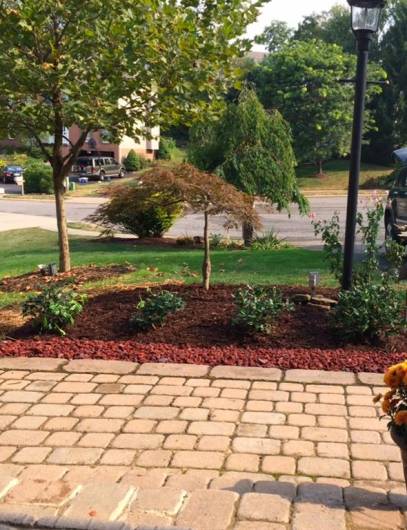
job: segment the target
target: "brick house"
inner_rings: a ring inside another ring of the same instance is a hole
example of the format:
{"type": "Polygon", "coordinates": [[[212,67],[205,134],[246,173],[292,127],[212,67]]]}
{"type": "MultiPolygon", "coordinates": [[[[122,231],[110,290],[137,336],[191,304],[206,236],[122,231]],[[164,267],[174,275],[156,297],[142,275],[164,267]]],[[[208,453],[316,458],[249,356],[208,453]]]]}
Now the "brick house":
{"type": "MultiPolygon", "coordinates": [[[[137,141],[127,136],[123,137],[119,144],[110,143],[106,131],[97,131],[90,133],[79,155],[103,155],[111,157],[120,162],[127,156],[130,150],[134,150],[138,154],[146,158],[155,159],[155,154],[159,147],[159,140],[160,132],[158,127],[151,130],[152,140],[141,138],[137,141]]],[[[74,143],[79,138],[80,130],[78,126],[75,125],[65,131],[67,138],[74,143]]],[[[21,142],[15,138],[10,139],[0,140],[0,147],[21,147],[21,142]]],[[[68,139],[64,139],[64,144],[68,146],[68,139]]],[[[48,143],[52,144],[52,138],[51,136],[48,143]]]]}

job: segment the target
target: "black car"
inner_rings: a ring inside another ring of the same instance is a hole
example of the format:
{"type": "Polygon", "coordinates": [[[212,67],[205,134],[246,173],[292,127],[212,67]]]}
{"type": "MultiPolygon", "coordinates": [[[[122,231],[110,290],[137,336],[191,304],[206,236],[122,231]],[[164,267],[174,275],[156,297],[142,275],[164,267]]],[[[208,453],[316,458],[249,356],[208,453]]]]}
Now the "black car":
{"type": "Polygon", "coordinates": [[[396,240],[402,242],[407,242],[407,148],[402,148],[393,153],[396,160],[399,166],[394,175],[393,184],[389,192],[386,208],[385,217],[386,238],[396,240]]]}
{"type": "Polygon", "coordinates": [[[4,168],[2,174],[3,184],[10,183],[15,183],[16,176],[17,177],[22,177],[23,175],[24,170],[21,166],[13,165],[9,165],[4,168]]]}

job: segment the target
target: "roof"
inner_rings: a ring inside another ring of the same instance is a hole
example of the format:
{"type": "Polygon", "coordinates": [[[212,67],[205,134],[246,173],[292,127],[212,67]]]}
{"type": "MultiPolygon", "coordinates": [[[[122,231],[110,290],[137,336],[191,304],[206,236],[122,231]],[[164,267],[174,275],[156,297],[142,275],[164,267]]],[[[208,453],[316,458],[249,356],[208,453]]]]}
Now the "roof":
{"type": "Polygon", "coordinates": [[[403,165],[407,165],[407,147],[403,147],[405,148],[401,148],[393,152],[393,155],[396,160],[397,161],[401,162],[403,165]]]}

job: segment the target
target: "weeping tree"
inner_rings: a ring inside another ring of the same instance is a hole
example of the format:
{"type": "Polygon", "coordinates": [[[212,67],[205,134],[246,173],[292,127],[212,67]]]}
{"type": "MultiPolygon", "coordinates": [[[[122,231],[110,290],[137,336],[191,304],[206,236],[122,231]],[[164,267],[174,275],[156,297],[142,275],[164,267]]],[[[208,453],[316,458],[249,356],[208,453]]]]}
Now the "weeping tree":
{"type": "MultiPolygon", "coordinates": [[[[307,202],[299,190],[295,172],[296,162],[293,150],[290,128],[278,111],[274,110],[267,112],[263,107],[252,89],[246,87],[234,102],[230,103],[223,114],[218,120],[196,125],[191,132],[189,159],[192,163],[203,170],[215,172],[226,181],[251,197],[252,210],[256,196],[276,206],[278,210],[289,209],[292,203],[298,204],[301,212],[307,212],[307,202]]],[[[254,226],[248,221],[243,224],[243,238],[246,245],[250,245],[253,238],[254,226]]]]}
{"type": "Polygon", "coordinates": [[[234,78],[234,58],[244,55],[250,44],[244,36],[247,25],[256,20],[262,0],[203,0],[198,2],[163,0],[86,0],[0,0],[0,98],[0,135],[32,138],[41,150],[44,158],[52,167],[59,241],[61,271],[69,271],[71,265],[64,199],[64,182],[89,134],[98,130],[106,130],[114,142],[126,135],[134,138],[151,136],[152,126],[187,123],[206,109],[209,101],[219,100],[234,78]],[[66,132],[73,124],[79,128],[78,136],[70,137],[66,132]]]}
{"type": "MultiPolygon", "coordinates": [[[[203,235],[204,247],[204,257],[202,267],[202,277],[204,289],[208,290],[210,285],[211,268],[209,221],[211,215],[221,215],[225,217],[225,226],[230,227],[247,221],[256,227],[260,227],[260,221],[252,206],[252,201],[250,197],[236,189],[233,185],[227,183],[220,177],[215,174],[204,172],[188,164],[182,164],[162,167],[158,166],[144,173],[141,189],[145,202],[149,201],[153,207],[162,209],[186,207],[196,213],[203,213],[204,217],[203,235]]],[[[109,204],[100,206],[90,220],[106,228],[112,229],[112,220],[109,214],[109,204]]],[[[132,184],[125,184],[116,189],[112,200],[117,201],[121,197],[125,198],[132,193],[132,184]]],[[[128,216],[132,214],[128,211],[128,216]]]]}

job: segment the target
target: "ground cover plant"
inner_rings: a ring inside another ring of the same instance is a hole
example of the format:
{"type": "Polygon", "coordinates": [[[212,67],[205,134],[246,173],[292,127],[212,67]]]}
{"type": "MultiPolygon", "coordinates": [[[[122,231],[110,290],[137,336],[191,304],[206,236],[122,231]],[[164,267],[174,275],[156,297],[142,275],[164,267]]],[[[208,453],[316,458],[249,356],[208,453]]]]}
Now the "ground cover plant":
{"type": "Polygon", "coordinates": [[[22,308],[23,316],[31,317],[33,326],[41,333],[66,335],[66,328],[74,323],[76,318],[82,311],[87,298],[86,294],[81,294],[75,291],[66,284],[62,285],[55,284],[46,287],[38,294],[32,295],[23,303],[22,308]]]}
{"type": "Polygon", "coordinates": [[[130,322],[131,326],[136,330],[146,330],[151,328],[155,328],[162,325],[168,316],[186,307],[184,301],[181,297],[174,293],[165,290],[154,293],[148,293],[146,297],[141,299],[136,306],[136,313],[131,317],[130,322]]]}
{"type": "Polygon", "coordinates": [[[279,318],[284,312],[292,311],[295,307],[284,298],[280,290],[275,287],[271,289],[248,286],[245,288],[239,289],[234,296],[236,308],[236,312],[232,322],[236,326],[240,326],[244,329],[250,332],[254,332],[271,333],[273,325],[276,325],[279,318]]]}

